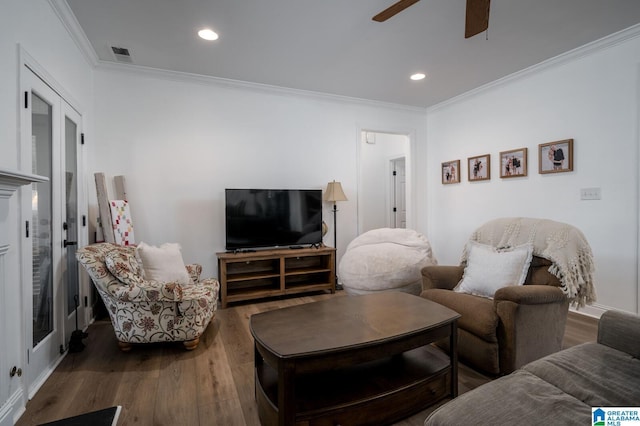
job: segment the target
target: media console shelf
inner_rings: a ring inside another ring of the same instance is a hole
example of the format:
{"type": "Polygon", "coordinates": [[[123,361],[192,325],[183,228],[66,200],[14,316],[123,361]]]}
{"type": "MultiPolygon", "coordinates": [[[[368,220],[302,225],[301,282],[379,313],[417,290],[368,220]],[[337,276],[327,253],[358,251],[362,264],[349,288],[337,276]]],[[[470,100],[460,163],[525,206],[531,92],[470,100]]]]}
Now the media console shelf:
{"type": "Polygon", "coordinates": [[[226,308],[228,303],[268,297],[293,294],[314,291],[329,290],[331,294],[335,292],[335,273],[334,266],[335,248],[329,247],[314,248],[278,249],[260,250],[253,252],[220,252],[216,254],[218,259],[218,272],[221,289],[222,308],[226,308]]]}

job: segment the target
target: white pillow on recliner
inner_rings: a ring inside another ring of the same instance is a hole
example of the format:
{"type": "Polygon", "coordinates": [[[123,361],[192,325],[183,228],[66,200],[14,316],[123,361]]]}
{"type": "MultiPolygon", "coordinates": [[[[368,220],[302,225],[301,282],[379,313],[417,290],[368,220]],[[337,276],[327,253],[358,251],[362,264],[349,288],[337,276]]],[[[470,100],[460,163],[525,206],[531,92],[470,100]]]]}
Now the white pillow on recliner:
{"type": "Polygon", "coordinates": [[[191,283],[190,277],[186,269],[181,253],[181,248],[179,244],[175,243],[166,243],[158,247],[141,242],[136,248],[136,254],[141,261],[145,279],[163,282],[177,282],[184,285],[191,283]]]}
{"type": "Polygon", "coordinates": [[[458,292],[471,294],[484,297],[492,298],[497,290],[506,286],[523,285],[526,278],[533,254],[533,247],[530,243],[513,248],[499,249],[473,241],[469,241],[467,248],[468,249],[467,262],[462,279],[454,290],[458,292]]]}

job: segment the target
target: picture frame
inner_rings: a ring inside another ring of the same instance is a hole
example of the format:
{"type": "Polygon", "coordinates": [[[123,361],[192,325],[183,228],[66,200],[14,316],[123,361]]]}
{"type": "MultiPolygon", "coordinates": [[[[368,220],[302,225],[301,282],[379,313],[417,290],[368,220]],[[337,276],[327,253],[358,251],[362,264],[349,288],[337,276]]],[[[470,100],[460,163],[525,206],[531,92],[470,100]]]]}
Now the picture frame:
{"type": "Polygon", "coordinates": [[[486,154],[484,155],[476,156],[468,158],[468,180],[471,182],[487,180],[490,180],[491,174],[490,166],[491,164],[490,158],[490,154],[486,154]]]}
{"type": "Polygon", "coordinates": [[[442,163],[441,172],[442,184],[451,184],[460,182],[460,160],[454,160],[450,161],[444,162],[442,163]]]}
{"type": "Polygon", "coordinates": [[[500,177],[503,178],[522,177],[527,176],[527,147],[500,152],[500,177]]]}
{"type": "Polygon", "coordinates": [[[557,141],[539,144],[539,162],[538,160],[540,174],[569,172],[573,170],[574,166],[573,155],[573,139],[566,139],[557,141]]]}

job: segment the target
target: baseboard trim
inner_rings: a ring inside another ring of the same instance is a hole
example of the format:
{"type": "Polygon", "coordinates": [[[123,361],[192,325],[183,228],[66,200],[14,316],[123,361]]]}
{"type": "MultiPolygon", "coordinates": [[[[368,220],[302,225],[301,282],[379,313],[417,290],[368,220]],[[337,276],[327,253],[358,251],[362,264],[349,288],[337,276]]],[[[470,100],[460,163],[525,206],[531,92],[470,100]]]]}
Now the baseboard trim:
{"type": "Polygon", "coordinates": [[[596,318],[600,318],[604,312],[614,309],[614,308],[598,304],[589,305],[578,309],[572,307],[569,310],[577,314],[584,315],[596,318]]]}
{"type": "Polygon", "coordinates": [[[26,410],[24,397],[22,389],[18,389],[11,395],[2,407],[0,407],[0,426],[7,426],[14,425],[26,410]]]}
{"type": "Polygon", "coordinates": [[[46,381],[66,356],[69,353],[66,351],[58,357],[55,361],[34,380],[33,384],[30,388],[28,393],[29,399],[32,399],[40,388],[46,381]]]}

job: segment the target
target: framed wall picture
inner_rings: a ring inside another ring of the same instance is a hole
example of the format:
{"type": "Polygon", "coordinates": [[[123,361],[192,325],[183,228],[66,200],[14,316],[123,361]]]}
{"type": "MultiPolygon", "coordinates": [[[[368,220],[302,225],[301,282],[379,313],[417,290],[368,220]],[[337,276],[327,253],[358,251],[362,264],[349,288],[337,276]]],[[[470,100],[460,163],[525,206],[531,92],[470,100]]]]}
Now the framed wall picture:
{"type": "Polygon", "coordinates": [[[475,181],[490,180],[490,154],[485,155],[477,156],[468,158],[468,181],[475,181]]]}
{"type": "Polygon", "coordinates": [[[527,176],[527,147],[518,149],[500,152],[500,178],[520,177],[527,176]]]}
{"type": "Polygon", "coordinates": [[[442,184],[446,184],[459,183],[460,181],[460,160],[452,160],[454,161],[442,162],[442,184]]]}
{"type": "Polygon", "coordinates": [[[568,172],[573,170],[573,139],[568,139],[541,144],[539,146],[539,174],[568,172]]]}

